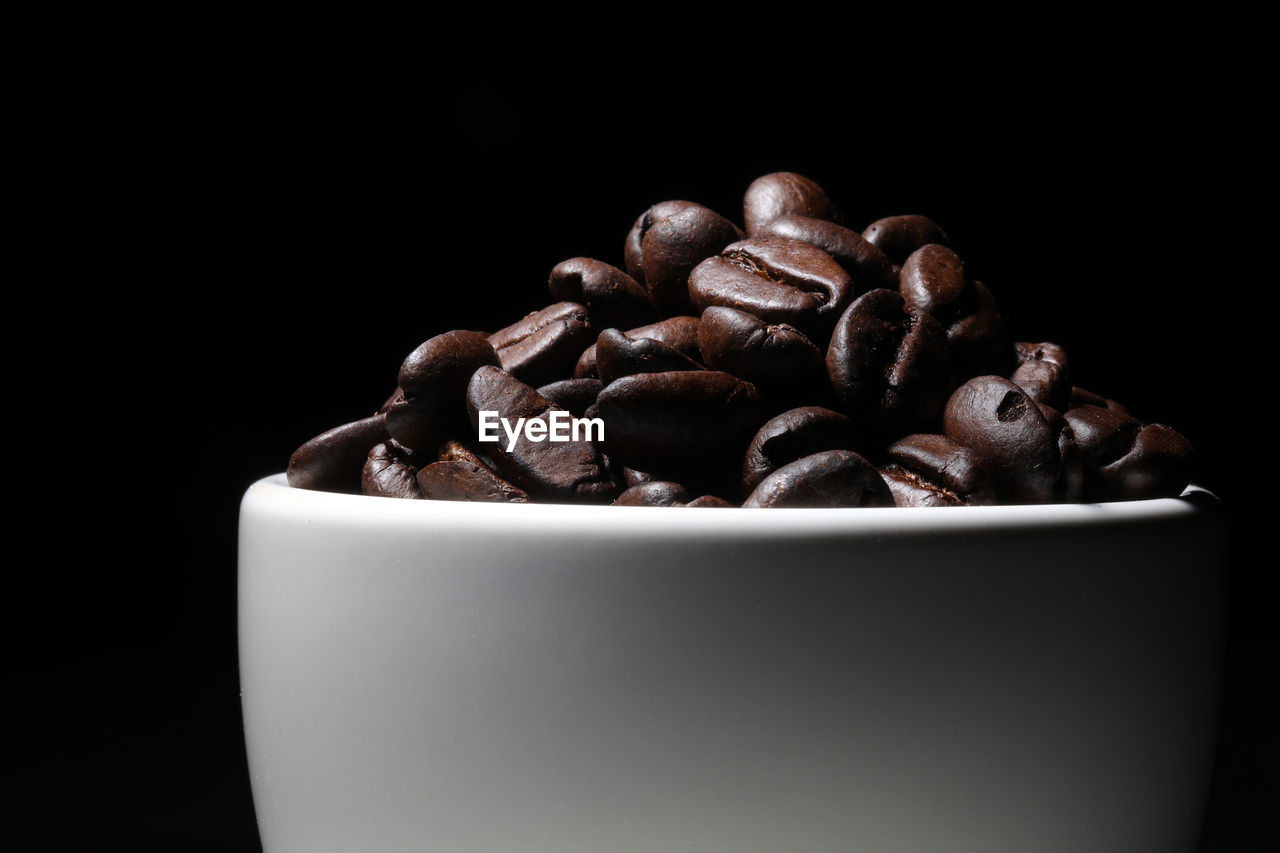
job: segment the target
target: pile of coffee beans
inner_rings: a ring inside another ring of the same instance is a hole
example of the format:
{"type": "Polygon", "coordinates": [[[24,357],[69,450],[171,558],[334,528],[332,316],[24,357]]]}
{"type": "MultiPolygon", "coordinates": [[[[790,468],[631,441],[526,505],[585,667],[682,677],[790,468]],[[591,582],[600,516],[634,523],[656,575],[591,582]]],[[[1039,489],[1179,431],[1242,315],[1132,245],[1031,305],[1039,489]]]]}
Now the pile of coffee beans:
{"type": "Polygon", "coordinates": [[[847,227],[821,186],[802,175],[783,172],[758,177],[744,194],[743,229],[713,210],[685,200],[658,203],[640,215],[624,241],[624,271],[600,260],[573,257],[550,270],[549,305],[496,332],[451,331],[426,340],[403,360],[395,392],[376,413],[314,437],[293,453],[286,476],[293,487],[403,498],[514,502],[586,502],[636,506],[759,507],[945,506],[1127,500],[1179,495],[1193,478],[1195,455],[1188,439],[1166,426],[1141,422],[1118,403],[1073,385],[1067,353],[1054,343],[1013,341],[992,291],[970,276],[942,228],[923,215],[892,215],[857,230],[847,227]]]}

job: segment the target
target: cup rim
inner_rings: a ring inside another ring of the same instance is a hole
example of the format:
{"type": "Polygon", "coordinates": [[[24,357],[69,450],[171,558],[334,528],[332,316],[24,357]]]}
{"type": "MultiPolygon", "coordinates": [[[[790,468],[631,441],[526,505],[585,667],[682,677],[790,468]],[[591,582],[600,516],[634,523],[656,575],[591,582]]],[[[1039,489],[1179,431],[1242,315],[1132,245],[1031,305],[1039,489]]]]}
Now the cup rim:
{"type": "Polygon", "coordinates": [[[479,529],[491,532],[569,530],[620,535],[655,534],[698,537],[729,535],[739,538],[770,538],[832,534],[886,536],[955,531],[984,531],[1120,525],[1144,522],[1190,520],[1220,510],[1220,501],[1210,492],[1192,484],[1179,497],[1099,503],[940,507],[808,508],[627,507],[560,503],[498,503],[403,499],[302,489],[289,486],[284,473],[275,473],[255,481],[244,494],[242,508],[265,506],[276,512],[342,526],[416,527],[421,526],[479,529]]]}

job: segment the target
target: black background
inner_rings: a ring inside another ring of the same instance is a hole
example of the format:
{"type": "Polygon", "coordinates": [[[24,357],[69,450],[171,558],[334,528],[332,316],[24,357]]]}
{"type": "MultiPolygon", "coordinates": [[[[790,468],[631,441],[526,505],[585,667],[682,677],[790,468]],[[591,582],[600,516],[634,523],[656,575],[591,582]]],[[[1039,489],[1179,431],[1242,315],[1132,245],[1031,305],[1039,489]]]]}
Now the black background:
{"type": "Polygon", "coordinates": [[[665,198],[696,200],[740,221],[742,192],[759,173],[796,170],[821,182],[855,228],[887,214],[924,212],[946,227],[971,270],[1000,297],[1018,338],[1065,345],[1077,382],[1187,433],[1205,456],[1204,482],[1225,499],[1233,526],[1224,725],[1203,850],[1258,850],[1277,841],[1265,810],[1276,797],[1270,628],[1276,589],[1240,504],[1255,499],[1261,477],[1234,463],[1260,426],[1255,352],[1266,338],[1267,245],[1249,213],[1262,187],[1253,166],[1253,68],[1210,52],[1214,31],[1145,22],[1121,29],[1085,23],[942,20],[928,39],[913,21],[735,18],[732,26],[697,32],[673,10],[633,9],[593,33],[540,15],[443,22],[421,12],[184,12],[180,18],[87,21],[73,42],[54,41],[40,69],[52,95],[32,98],[19,168],[33,189],[21,232],[40,272],[23,276],[8,349],[20,407],[12,483],[23,498],[11,583],[13,685],[25,712],[13,768],[35,805],[25,820],[83,848],[258,850],[239,715],[235,634],[235,530],[239,496],[254,479],[282,470],[293,448],[316,433],[371,412],[393,389],[400,360],[422,340],[453,328],[494,329],[548,302],[545,275],[558,260],[583,254],[621,265],[622,239],[639,212],[665,198]]]}

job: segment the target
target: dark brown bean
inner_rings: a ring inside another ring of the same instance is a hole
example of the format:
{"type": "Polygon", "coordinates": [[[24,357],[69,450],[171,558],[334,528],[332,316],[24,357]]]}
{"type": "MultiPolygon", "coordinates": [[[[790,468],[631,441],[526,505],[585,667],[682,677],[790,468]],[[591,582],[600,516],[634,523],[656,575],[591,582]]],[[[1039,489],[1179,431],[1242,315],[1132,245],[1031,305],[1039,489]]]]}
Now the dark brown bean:
{"type": "Polygon", "coordinates": [[[630,487],[620,494],[614,501],[615,505],[626,506],[682,506],[688,499],[688,495],[684,487],[678,483],[667,481],[651,481],[630,487]]]}
{"type": "MultiPolygon", "coordinates": [[[[702,357],[698,345],[699,317],[690,316],[675,316],[652,324],[628,330],[623,334],[632,339],[644,338],[657,340],[672,347],[695,361],[700,362],[702,357]]],[[[599,378],[597,363],[597,353],[596,344],[592,343],[581,355],[574,370],[574,378],[599,378]]]]}
{"type": "Polygon", "coordinates": [[[829,395],[824,355],[802,332],[787,324],[770,324],[747,312],[722,306],[711,306],[704,311],[699,325],[699,347],[709,368],[727,372],[753,383],[765,398],[767,407],[775,410],[791,408],[804,402],[823,402],[829,395]]]}
{"type": "Polygon", "coordinates": [[[832,326],[853,297],[853,288],[848,274],[830,255],[805,242],[773,237],[761,237],[729,244],[721,254],[700,263],[689,276],[689,293],[695,305],[701,308],[717,305],[745,310],[768,322],[790,324],[825,343],[832,326]]]}
{"type": "Polygon", "coordinates": [[[847,450],[830,450],[807,456],[783,466],[764,479],[744,502],[743,507],[859,507],[894,506],[894,501],[888,485],[873,466],[862,456],[847,450]]]}
{"type": "Polygon", "coordinates": [[[448,435],[461,433],[467,429],[465,414],[465,390],[473,372],[483,365],[497,366],[501,361],[483,332],[456,330],[430,338],[408,355],[400,367],[398,382],[401,392],[390,401],[386,414],[388,434],[402,445],[416,451],[433,451],[448,435]]]}
{"type": "Polygon", "coordinates": [[[952,384],[944,334],[937,322],[926,313],[906,309],[901,294],[880,288],[863,295],[851,304],[836,326],[826,358],[827,373],[839,407],[860,429],[890,435],[934,430],[952,384]]]}
{"type": "Polygon", "coordinates": [[[791,172],[776,172],[755,178],[744,195],[744,224],[748,235],[754,237],[766,225],[781,216],[791,214],[823,220],[838,220],[838,213],[834,204],[818,184],[805,176],[791,172]]]}
{"type": "MultiPolygon", "coordinates": [[[[604,466],[600,450],[593,441],[582,437],[576,441],[531,441],[522,433],[509,451],[506,436],[500,433],[499,441],[485,446],[490,447],[500,476],[532,495],[557,500],[605,501],[612,498],[616,489],[604,466]]],[[[520,418],[547,423],[551,411],[563,411],[537,393],[535,389],[497,368],[483,367],[474,374],[468,387],[466,405],[473,430],[479,433],[479,411],[491,411],[508,420],[513,428],[520,418]]]]}
{"type": "Polygon", "coordinates": [[[950,242],[946,234],[933,220],[921,215],[898,215],[879,219],[863,229],[862,236],[875,245],[894,263],[900,265],[917,249],[931,243],[949,246],[950,242]]]}
{"type": "Polygon", "coordinates": [[[734,471],[749,438],[761,421],[762,404],[755,386],[725,372],[707,370],[638,374],[621,378],[606,386],[596,401],[605,424],[604,450],[616,461],[636,469],[660,475],[677,472],[729,465],[734,471]]]}
{"type": "Polygon", "coordinates": [[[362,471],[361,481],[362,493],[366,495],[412,499],[420,497],[416,480],[417,467],[411,461],[413,453],[392,440],[377,445],[370,451],[362,471]]]}
{"type": "Polygon", "coordinates": [[[849,275],[856,294],[879,288],[898,289],[898,272],[879,248],[853,230],[829,221],[802,216],[786,215],[777,218],[762,226],[754,236],[800,240],[816,247],[832,256],[849,275]]]}
{"type": "Polygon", "coordinates": [[[584,257],[575,257],[562,262],[552,269],[549,278],[549,288],[554,300],[585,304],[589,314],[590,324],[594,329],[617,328],[630,328],[655,322],[660,319],[658,311],[644,286],[622,271],[604,262],[584,257]]]}
{"type": "Polygon", "coordinates": [[[579,417],[583,416],[588,407],[594,403],[603,384],[599,379],[584,378],[582,379],[565,379],[539,387],[536,391],[544,398],[579,417]]]}
{"type": "Polygon", "coordinates": [[[1061,471],[1061,462],[1057,436],[1035,403],[1019,387],[998,375],[972,378],[952,394],[945,408],[943,420],[944,432],[947,437],[970,448],[983,458],[1002,502],[1042,503],[1054,500],[1061,471]]]}
{"type": "Polygon", "coordinates": [[[988,290],[978,282],[970,283],[966,276],[963,263],[951,249],[938,244],[927,244],[913,252],[903,264],[900,275],[900,289],[908,308],[930,313],[947,330],[948,346],[952,358],[967,375],[972,363],[973,369],[990,366],[991,360],[1004,345],[1003,325],[998,306],[988,290]]]}
{"type": "Polygon", "coordinates": [[[782,466],[801,458],[826,450],[858,450],[860,444],[855,427],[849,418],[830,409],[814,406],[806,406],[784,412],[770,419],[756,432],[745,453],[742,468],[742,482],[743,494],[750,494],[762,480],[782,466]]]}
{"type": "Polygon", "coordinates": [[[913,434],[898,440],[889,447],[887,453],[889,459],[895,466],[915,474],[928,483],[957,497],[961,503],[968,505],[990,505],[996,502],[996,491],[992,482],[991,474],[980,455],[972,449],[940,434],[913,434]]]}
{"type": "Polygon", "coordinates": [[[364,463],[373,447],[389,439],[385,413],[375,415],[331,429],[307,441],[291,455],[286,472],[287,483],[296,488],[359,494],[361,490],[361,477],[364,463]]]}
{"type": "Polygon", "coordinates": [[[499,477],[486,466],[460,459],[432,463],[417,471],[416,481],[420,495],[426,499],[481,502],[524,503],[530,501],[527,493],[499,477]]]}
{"type": "Polygon", "coordinates": [[[525,316],[519,321],[491,335],[489,341],[499,356],[502,369],[524,382],[535,385],[546,384],[566,376],[583,349],[591,343],[594,333],[589,321],[587,310],[583,305],[572,302],[559,302],[525,316]]]}
{"type": "Polygon", "coordinates": [[[692,313],[693,306],[688,294],[688,278],[692,269],[704,259],[717,254],[727,245],[746,236],[732,222],[709,208],[688,201],[668,201],[653,206],[638,218],[626,240],[625,253],[627,272],[638,282],[645,286],[652,300],[662,312],[671,315],[692,313]]]}
{"type": "Polygon", "coordinates": [[[1013,345],[1018,365],[1010,380],[1021,388],[1035,401],[1052,407],[1060,412],[1066,410],[1070,406],[1071,387],[1068,362],[1065,351],[1055,344],[1019,342],[1013,345]]]}
{"type": "Polygon", "coordinates": [[[619,377],[641,373],[653,373],[704,369],[702,365],[685,355],[677,349],[656,339],[640,337],[632,338],[616,329],[608,329],[600,333],[596,343],[596,363],[600,381],[607,385],[619,377]]]}

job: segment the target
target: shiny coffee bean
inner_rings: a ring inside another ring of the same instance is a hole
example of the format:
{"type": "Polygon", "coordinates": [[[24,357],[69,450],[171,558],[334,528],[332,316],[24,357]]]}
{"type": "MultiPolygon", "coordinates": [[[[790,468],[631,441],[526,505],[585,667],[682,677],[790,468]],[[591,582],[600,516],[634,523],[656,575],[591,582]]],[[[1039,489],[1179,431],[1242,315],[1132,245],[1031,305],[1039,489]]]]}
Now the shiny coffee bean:
{"type": "Polygon", "coordinates": [[[592,342],[595,333],[590,324],[586,307],[572,302],[559,302],[531,314],[490,336],[489,341],[499,356],[502,369],[524,382],[535,385],[545,384],[566,377],[582,350],[592,342]]]}
{"type": "Polygon", "coordinates": [[[614,504],[621,506],[680,506],[685,504],[689,497],[684,487],[678,483],[667,481],[651,481],[628,488],[615,499],[614,504]]]}
{"type": "Polygon", "coordinates": [[[1003,323],[998,306],[987,288],[979,282],[968,282],[961,259],[950,249],[938,244],[928,244],[918,249],[907,258],[900,271],[900,290],[908,307],[929,313],[947,330],[948,348],[952,359],[966,376],[973,369],[992,366],[992,360],[1004,346],[1003,323]]]}
{"type": "Polygon", "coordinates": [[[863,229],[862,236],[875,245],[895,264],[902,265],[913,252],[928,244],[951,245],[944,231],[929,218],[921,215],[899,215],[879,219],[863,229]]]}
{"type": "Polygon", "coordinates": [[[1137,436],[1133,447],[1126,455],[1099,470],[1099,480],[1103,483],[1112,499],[1135,500],[1179,496],[1197,471],[1197,456],[1189,440],[1179,432],[1161,424],[1152,424],[1143,427],[1137,436]]]}
{"type": "Polygon", "coordinates": [[[826,358],[827,373],[839,407],[860,429],[891,435],[934,430],[952,385],[944,332],[928,313],[907,309],[900,293],[880,288],[860,297],[851,304],[836,326],[826,358]]]}
{"type": "Polygon", "coordinates": [[[584,304],[587,308],[591,327],[598,330],[608,328],[630,328],[654,322],[660,319],[658,311],[646,289],[623,271],[601,261],[583,257],[576,257],[557,264],[550,273],[549,286],[553,298],[559,301],[584,304]]]}
{"type": "Polygon", "coordinates": [[[501,362],[486,334],[480,332],[455,330],[431,338],[412,351],[401,365],[398,376],[399,393],[389,403],[386,414],[388,432],[397,442],[415,451],[433,451],[449,434],[459,434],[467,429],[464,404],[467,384],[475,370],[484,365],[498,366],[501,362]]]}
{"type": "MultiPolygon", "coordinates": [[[[499,441],[484,444],[491,452],[500,476],[534,496],[554,500],[607,501],[613,497],[615,487],[605,469],[600,450],[595,443],[580,436],[578,441],[530,441],[522,430],[511,450],[504,429],[498,428],[499,441]]],[[[479,432],[479,411],[496,412],[498,417],[507,419],[514,429],[520,418],[545,424],[543,435],[550,434],[548,414],[559,408],[538,394],[535,389],[498,368],[481,367],[473,376],[467,388],[466,407],[474,434],[479,432]]]]}
{"type": "Polygon", "coordinates": [[[963,498],[910,470],[893,463],[889,463],[878,470],[891,491],[895,506],[904,508],[913,507],[963,506],[968,505],[963,498]]]}
{"type": "Polygon", "coordinates": [[[946,405],[943,418],[944,435],[969,448],[983,458],[1002,503],[1043,503],[1052,501],[1057,493],[1061,467],[1058,437],[1034,402],[1012,382],[997,376],[983,376],[969,380],[952,394],[946,405]]]}
{"type": "Polygon", "coordinates": [[[806,401],[817,402],[824,400],[829,392],[823,353],[800,331],[787,324],[770,324],[747,312],[722,306],[712,306],[703,311],[699,327],[699,346],[708,367],[730,373],[753,383],[764,397],[768,408],[785,409],[806,401]]]}
{"type": "Polygon", "coordinates": [[[1144,425],[1130,415],[1096,406],[1087,405],[1070,409],[1064,416],[1074,432],[1083,462],[1085,499],[1098,501],[1139,499],[1178,496],[1188,484],[1196,468],[1196,454],[1190,442],[1179,433],[1164,425],[1144,425]]]}
{"type": "MultiPolygon", "coordinates": [[[[697,363],[702,361],[698,345],[699,317],[690,316],[675,316],[655,323],[625,331],[627,337],[633,339],[643,338],[657,340],[679,351],[697,363]]],[[[597,345],[593,342],[582,354],[574,369],[574,378],[599,378],[597,363],[597,345]]]]}
{"type": "Polygon", "coordinates": [[[834,204],[819,185],[807,177],[791,172],[777,172],[759,177],[751,183],[744,197],[744,222],[747,234],[752,237],[757,236],[762,227],[782,216],[795,215],[823,220],[838,220],[838,214],[834,204]]]}
{"type": "Polygon", "coordinates": [[[632,338],[616,329],[608,329],[600,333],[596,343],[596,363],[600,381],[607,385],[618,378],[639,373],[655,373],[704,369],[702,365],[685,355],[679,350],[656,339],[640,337],[632,338]]]}
{"type": "Polygon", "coordinates": [[[787,323],[825,342],[831,327],[853,297],[852,283],[848,274],[830,255],[803,241],[770,237],[752,239],[729,244],[720,255],[704,260],[689,275],[689,293],[695,305],[702,308],[718,305],[744,310],[770,323],[787,323]]]}
{"type": "Polygon", "coordinates": [[[361,476],[364,464],[371,450],[377,445],[390,439],[386,425],[386,414],[376,414],[367,418],[334,428],[314,437],[295,450],[289,461],[286,473],[287,482],[292,487],[297,488],[358,494],[361,490],[361,476]]]}
{"type": "Polygon", "coordinates": [[[1084,464],[1083,457],[1070,424],[1059,410],[1042,403],[1036,402],[1038,407],[1056,438],[1060,462],[1060,472],[1052,502],[1065,503],[1078,502],[1082,499],[1084,486],[1084,464]]]}
{"type": "Polygon", "coordinates": [[[996,503],[996,491],[989,471],[980,455],[972,449],[940,434],[913,434],[894,442],[887,450],[888,461],[900,474],[904,472],[915,476],[915,485],[937,492],[942,492],[955,499],[955,503],[962,505],[990,505],[996,503]]]}
{"type": "Polygon", "coordinates": [[[752,433],[762,420],[762,402],[754,385],[724,372],[707,370],[639,374],[622,377],[606,386],[596,401],[605,424],[604,449],[616,463],[658,475],[727,465],[734,469],[752,433]]]}
{"type": "Polygon", "coordinates": [[[420,497],[416,480],[417,466],[413,464],[413,452],[393,441],[377,444],[370,452],[362,471],[361,481],[362,493],[366,495],[412,499],[420,497]]]}
{"type": "Polygon", "coordinates": [[[772,220],[761,227],[754,236],[800,240],[814,246],[831,255],[849,275],[856,294],[879,288],[898,289],[898,272],[879,248],[856,232],[833,222],[804,216],[786,215],[772,220]]]}
{"type": "Polygon", "coordinates": [[[745,236],[741,230],[726,218],[704,206],[685,201],[668,201],[653,206],[638,218],[625,243],[625,261],[628,273],[638,282],[645,286],[652,300],[661,312],[669,315],[694,313],[688,290],[688,276],[696,265],[706,258],[716,255],[727,245],[745,236]]]}
{"type": "Polygon", "coordinates": [[[588,407],[592,405],[604,385],[599,379],[585,378],[581,379],[566,379],[551,383],[538,388],[537,392],[547,400],[579,417],[583,416],[588,407]]]}
{"type": "Polygon", "coordinates": [[[1065,411],[1070,406],[1071,388],[1067,356],[1063,348],[1051,343],[1033,343],[1021,342],[1013,344],[1018,365],[1010,380],[1021,388],[1035,401],[1052,407],[1060,412],[1065,411]]]}
{"type": "Polygon", "coordinates": [[[460,459],[432,463],[417,471],[416,482],[419,493],[423,498],[437,500],[507,503],[525,503],[530,500],[527,493],[501,478],[486,466],[460,459]]]}
{"type": "Polygon", "coordinates": [[[783,466],[765,478],[742,504],[746,507],[889,507],[895,503],[888,485],[874,466],[861,456],[848,450],[830,450],[807,456],[783,466]]]}
{"type": "Polygon", "coordinates": [[[832,410],[816,406],[806,406],[784,412],[768,420],[754,435],[745,454],[742,467],[742,494],[750,494],[765,478],[784,465],[822,451],[839,449],[856,451],[862,443],[850,418],[832,410]]]}

